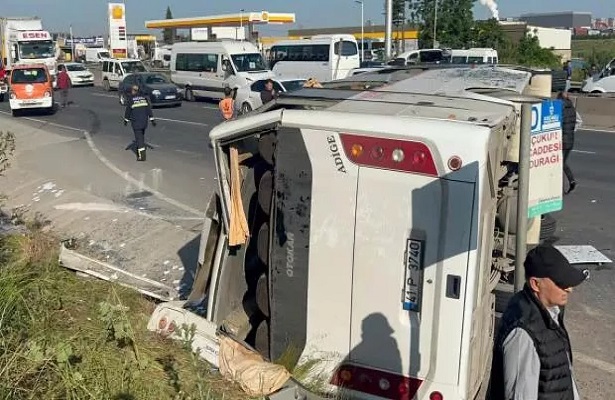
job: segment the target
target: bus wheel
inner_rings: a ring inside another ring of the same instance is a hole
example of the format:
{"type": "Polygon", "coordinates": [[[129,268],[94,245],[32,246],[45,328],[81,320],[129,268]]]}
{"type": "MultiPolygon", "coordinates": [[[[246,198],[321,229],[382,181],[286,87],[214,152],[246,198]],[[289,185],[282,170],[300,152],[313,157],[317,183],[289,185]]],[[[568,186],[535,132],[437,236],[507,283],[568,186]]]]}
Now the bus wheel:
{"type": "Polygon", "coordinates": [[[262,274],[259,278],[257,282],[256,289],[256,302],[259,309],[265,317],[269,318],[270,314],[269,307],[268,279],[266,274],[262,274]]]}
{"type": "Polygon", "coordinates": [[[265,319],[259,325],[256,330],[255,337],[255,348],[264,358],[269,358],[270,349],[269,340],[270,331],[268,323],[265,319]]]}

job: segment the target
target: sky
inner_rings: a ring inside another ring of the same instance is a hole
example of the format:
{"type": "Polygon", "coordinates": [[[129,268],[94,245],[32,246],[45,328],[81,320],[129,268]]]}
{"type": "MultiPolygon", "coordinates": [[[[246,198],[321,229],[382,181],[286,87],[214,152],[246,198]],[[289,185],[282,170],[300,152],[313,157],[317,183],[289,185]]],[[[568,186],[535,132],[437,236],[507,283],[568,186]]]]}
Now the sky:
{"type": "MultiPolygon", "coordinates": [[[[310,28],[360,25],[361,17],[359,5],[352,0],[154,0],[125,0],[128,33],[140,33],[149,31],[144,26],[145,20],[164,19],[167,6],[171,7],[175,18],[237,13],[242,9],[248,11],[295,12],[297,23],[292,26],[259,28],[263,34],[285,34],[288,29],[310,28]]],[[[42,18],[45,29],[52,31],[67,31],[72,24],[75,37],[107,34],[107,0],[1,0],[0,16],[38,16],[42,18]]],[[[604,17],[615,16],[615,4],[614,0],[499,0],[500,17],[514,17],[524,13],[558,11],[583,11],[590,12],[596,17],[604,17]]],[[[365,8],[365,20],[372,20],[375,24],[384,23],[384,0],[364,0],[365,8]]],[[[475,6],[475,18],[487,18],[491,13],[485,7],[479,5],[475,6]]],[[[160,31],[150,31],[155,34],[160,31]]]]}

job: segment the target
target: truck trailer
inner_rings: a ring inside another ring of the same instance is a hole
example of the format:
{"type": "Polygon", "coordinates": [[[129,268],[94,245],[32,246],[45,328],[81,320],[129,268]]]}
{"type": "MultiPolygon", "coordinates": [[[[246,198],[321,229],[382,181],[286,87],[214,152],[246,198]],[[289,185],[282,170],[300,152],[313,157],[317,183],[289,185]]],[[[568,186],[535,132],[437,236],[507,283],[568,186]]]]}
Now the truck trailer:
{"type": "Polygon", "coordinates": [[[25,64],[45,64],[54,79],[54,87],[57,66],[56,47],[51,35],[49,32],[43,29],[42,19],[36,17],[0,17],[0,54],[5,67],[7,71],[11,71],[14,65],[25,64]]]}

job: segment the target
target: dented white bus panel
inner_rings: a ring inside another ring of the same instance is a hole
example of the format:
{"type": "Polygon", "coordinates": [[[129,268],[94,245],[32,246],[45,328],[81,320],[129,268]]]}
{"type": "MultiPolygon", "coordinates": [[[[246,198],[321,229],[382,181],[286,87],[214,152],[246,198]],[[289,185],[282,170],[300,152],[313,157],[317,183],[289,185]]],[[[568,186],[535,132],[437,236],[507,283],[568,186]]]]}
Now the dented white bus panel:
{"type": "MultiPolygon", "coordinates": [[[[324,91],[315,99],[289,101],[289,107],[250,115],[218,125],[210,134],[217,168],[218,190],[208,206],[199,256],[199,266],[188,302],[160,304],[147,327],[176,337],[179,324],[196,323],[196,338],[207,360],[218,366],[219,335],[228,335],[273,362],[281,363],[295,375],[281,390],[268,396],[273,400],[293,399],[298,394],[319,398],[300,384],[316,387],[321,395],[339,392],[361,399],[475,399],[489,366],[494,320],[494,289],[503,270],[496,257],[498,206],[506,194],[502,182],[511,174],[508,165],[518,149],[518,107],[501,91],[493,98],[481,92],[433,95],[409,93],[410,80],[387,85],[381,90],[351,93],[346,97],[324,91]],[[229,236],[243,211],[250,232],[245,244],[229,247],[229,236]],[[231,175],[241,176],[239,200],[231,175]],[[231,148],[238,153],[239,163],[231,164],[231,148]],[[244,209],[230,212],[240,202],[244,209]]],[[[512,73],[504,76],[515,77],[527,83],[527,75],[512,73]]]]}

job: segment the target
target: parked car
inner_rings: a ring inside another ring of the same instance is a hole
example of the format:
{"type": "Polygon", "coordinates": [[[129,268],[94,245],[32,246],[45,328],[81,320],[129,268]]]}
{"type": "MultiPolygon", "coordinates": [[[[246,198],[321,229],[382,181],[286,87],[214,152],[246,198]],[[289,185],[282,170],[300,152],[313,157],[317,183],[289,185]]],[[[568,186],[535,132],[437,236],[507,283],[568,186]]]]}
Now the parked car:
{"type": "Polygon", "coordinates": [[[80,63],[65,63],[58,65],[58,69],[63,65],[66,69],[71,81],[73,86],[94,86],[94,76],[92,72],[84,65],[80,63]]]}
{"type": "Polygon", "coordinates": [[[109,91],[113,89],[119,89],[119,84],[128,74],[143,72],[148,72],[148,70],[141,60],[133,59],[101,59],[102,65],[102,85],[104,90],[109,91]]]}
{"type": "MultiPolygon", "coordinates": [[[[267,79],[261,79],[248,86],[240,87],[237,91],[235,107],[242,115],[262,106],[260,94],[264,89],[267,79]]],[[[274,85],[274,89],[279,92],[288,92],[301,89],[306,81],[306,79],[300,78],[286,78],[282,79],[272,79],[274,85]]]]}
{"type": "Polygon", "coordinates": [[[350,76],[354,76],[362,73],[378,71],[390,67],[383,62],[377,61],[362,61],[360,68],[353,69],[350,73],[350,76]]]}
{"type": "Polygon", "coordinates": [[[182,90],[173,83],[163,74],[150,72],[139,72],[128,75],[120,82],[118,90],[119,94],[119,103],[125,106],[127,97],[130,95],[131,87],[136,84],[139,88],[140,92],[149,97],[152,106],[181,106],[182,100],[182,90]]]}

